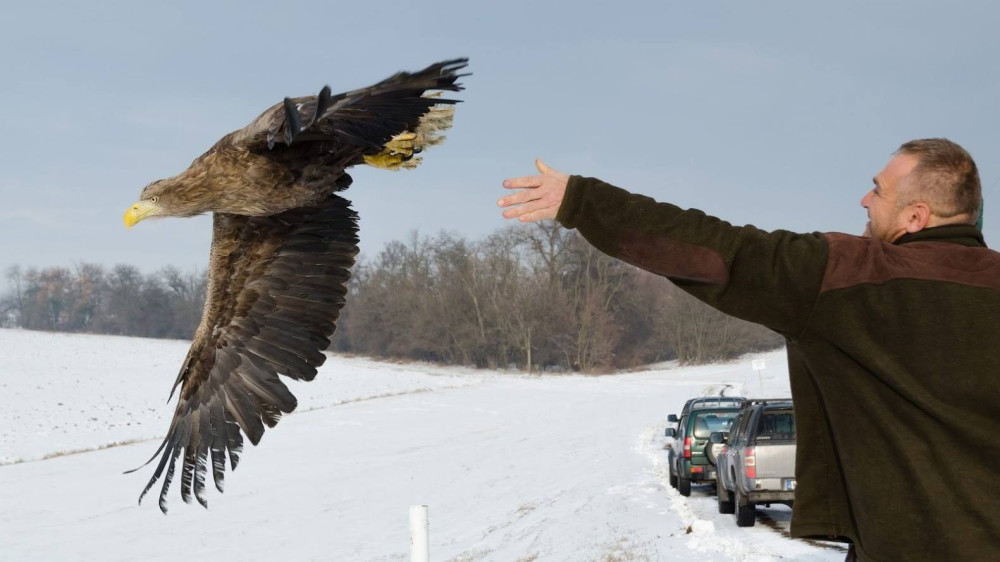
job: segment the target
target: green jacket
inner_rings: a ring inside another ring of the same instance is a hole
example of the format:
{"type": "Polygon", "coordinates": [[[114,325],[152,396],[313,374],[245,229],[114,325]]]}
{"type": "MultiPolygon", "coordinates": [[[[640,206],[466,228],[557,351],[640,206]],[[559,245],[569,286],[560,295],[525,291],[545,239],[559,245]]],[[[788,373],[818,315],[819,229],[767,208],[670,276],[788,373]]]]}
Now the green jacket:
{"type": "Polygon", "coordinates": [[[796,494],[791,529],[793,536],[853,541],[860,560],[1000,560],[1000,254],[986,248],[980,232],[972,225],[942,226],[903,236],[893,244],[845,234],[766,232],[751,226],[737,227],[696,210],[687,210],[624,191],[595,179],[572,176],[556,219],[567,228],[575,228],[600,251],[669,279],[694,296],[725,313],[769,327],[786,337],[791,387],[797,421],[796,494]]]}

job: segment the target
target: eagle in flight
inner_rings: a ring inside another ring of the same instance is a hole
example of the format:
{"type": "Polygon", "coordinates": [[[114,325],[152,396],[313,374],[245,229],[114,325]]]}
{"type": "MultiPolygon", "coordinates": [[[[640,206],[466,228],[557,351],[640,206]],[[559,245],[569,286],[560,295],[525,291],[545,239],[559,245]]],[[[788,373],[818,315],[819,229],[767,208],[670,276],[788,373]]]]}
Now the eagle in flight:
{"type": "Polygon", "coordinates": [[[451,126],[456,100],[441,97],[445,91],[458,92],[466,58],[441,62],[414,73],[400,72],[370,87],[335,95],[325,86],[317,95],[287,99],[271,107],[245,127],[224,136],[179,175],[150,183],[123,216],[128,228],[147,218],[184,217],[213,212],[213,227],[207,295],[203,315],[170,396],[180,387],[176,408],[164,441],[146,464],[161,458],[139,501],[163,475],[159,507],[166,514],[166,496],[174,476],[176,461],[181,460],[181,496],[188,503],[193,496],[206,508],[205,480],[210,465],[217,490],[223,491],[226,456],[235,470],[243,447],[243,434],[256,446],[267,426],[273,428],[283,414],[294,410],[298,402],[278,376],[312,381],[325,357],[347,290],[346,285],[358,250],[357,218],[348,201],[337,194],[352,184],[346,168],[364,164],[386,169],[414,168],[421,159],[414,155],[444,139],[440,133],[451,126]]]}

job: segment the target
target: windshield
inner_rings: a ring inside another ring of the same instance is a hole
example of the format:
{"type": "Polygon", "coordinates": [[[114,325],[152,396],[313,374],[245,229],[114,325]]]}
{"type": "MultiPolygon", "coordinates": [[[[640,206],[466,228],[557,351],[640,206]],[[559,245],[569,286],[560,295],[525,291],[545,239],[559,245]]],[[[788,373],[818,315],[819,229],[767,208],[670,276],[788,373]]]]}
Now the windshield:
{"type": "Polygon", "coordinates": [[[786,441],[795,441],[795,423],[793,411],[776,411],[774,412],[765,412],[760,421],[757,436],[757,440],[786,441]]]}
{"type": "Polygon", "coordinates": [[[693,425],[693,434],[696,439],[708,439],[712,432],[721,432],[725,433],[729,432],[733,421],[738,412],[736,410],[727,412],[703,412],[695,414],[693,425]]]}

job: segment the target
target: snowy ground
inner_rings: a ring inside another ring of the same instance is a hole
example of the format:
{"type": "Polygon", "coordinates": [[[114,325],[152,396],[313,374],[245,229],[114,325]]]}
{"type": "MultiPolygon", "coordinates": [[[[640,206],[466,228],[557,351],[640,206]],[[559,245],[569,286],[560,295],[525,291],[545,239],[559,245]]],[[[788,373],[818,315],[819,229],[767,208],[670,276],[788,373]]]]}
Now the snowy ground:
{"type": "Polygon", "coordinates": [[[664,433],[666,418],[692,396],[718,393],[777,396],[788,395],[784,352],[747,357],[738,363],[691,368],[664,365],[662,369],[605,377],[516,375],[421,365],[402,365],[331,356],[315,381],[292,386],[301,407],[264,436],[260,447],[246,449],[239,470],[226,477],[226,493],[209,495],[210,510],[182,503],[175,485],[166,518],[159,512],[154,498],[137,507],[136,499],[152,468],[125,476],[120,473],[144,462],[155,450],[173,411],[164,401],[188,346],[185,342],[0,330],[0,560],[178,560],[196,554],[223,560],[409,560],[408,506],[429,504],[433,561],[533,561],[776,560],[831,561],[845,557],[840,545],[820,545],[786,538],[790,512],[782,506],[760,511],[756,527],[737,529],[732,516],[717,514],[713,488],[696,486],[690,499],[668,487],[664,433]],[[749,367],[754,358],[767,360],[762,380],[749,367]]]}

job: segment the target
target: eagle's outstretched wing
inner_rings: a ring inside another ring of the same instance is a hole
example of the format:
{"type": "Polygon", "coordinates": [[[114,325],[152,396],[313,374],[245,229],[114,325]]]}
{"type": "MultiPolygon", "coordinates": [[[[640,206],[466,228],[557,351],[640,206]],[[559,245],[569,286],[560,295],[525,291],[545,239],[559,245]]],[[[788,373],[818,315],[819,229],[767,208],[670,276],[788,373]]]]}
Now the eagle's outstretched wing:
{"type": "Polygon", "coordinates": [[[372,86],[331,96],[329,87],[324,87],[318,95],[295,98],[288,98],[265,111],[246,127],[232,133],[221,141],[253,150],[273,149],[276,144],[290,145],[295,142],[325,140],[362,147],[377,153],[393,137],[405,131],[415,132],[421,120],[437,105],[452,105],[458,101],[424,93],[463,90],[456,80],[467,75],[456,73],[467,65],[468,59],[462,58],[436,63],[418,72],[400,72],[372,86]]]}
{"type": "Polygon", "coordinates": [[[161,459],[139,502],[166,470],[158,505],[166,513],[166,496],[174,475],[176,461],[182,458],[181,491],[183,499],[189,503],[193,494],[207,508],[204,490],[209,461],[217,488],[222,492],[226,452],[235,470],[243,444],[241,430],[256,446],[266,425],[273,428],[283,413],[294,411],[297,401],[277,375],[310,381],[321,365],[343,303],[350,270],[357,253],[357,218],[345,199],[332,194],[318,206],[293,209],[270,217],[252,217],[215,213],[208,297],[204,316],[174,387],[181,386],[178,401],[166,438],[149,462],[160,453],[161,459]]]}

